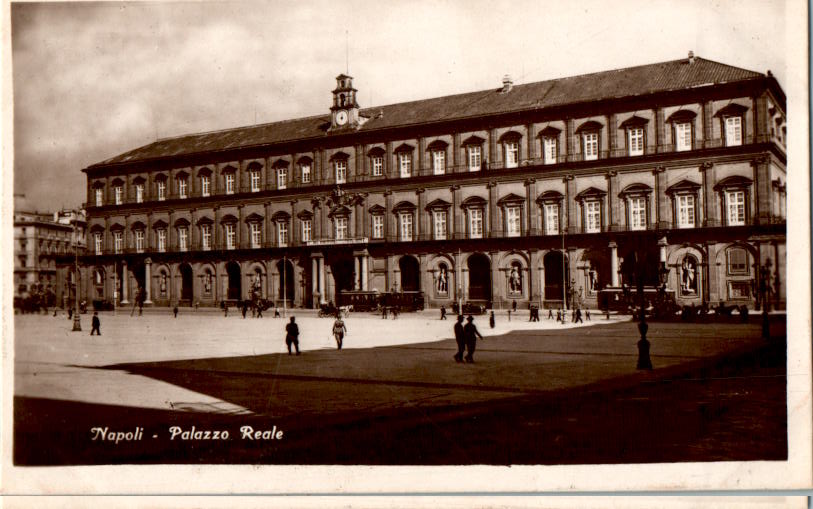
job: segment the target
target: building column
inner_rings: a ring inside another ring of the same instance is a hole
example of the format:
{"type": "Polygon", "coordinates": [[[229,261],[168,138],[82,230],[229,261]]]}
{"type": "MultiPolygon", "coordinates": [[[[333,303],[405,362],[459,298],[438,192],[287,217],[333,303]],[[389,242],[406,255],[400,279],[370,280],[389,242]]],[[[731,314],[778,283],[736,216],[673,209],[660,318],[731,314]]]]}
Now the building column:
{"type": "Polygon", "coordinates": [[[573,118],[568,118],[565,123],[565,127],[566,149],[567,161],[572,161],[576,160],[576,146],[575,127],[575,123],[573,118]]]}
{"type": "Polygon", "coordinates": [[[354,290],[358,291],[361,290],[361,260],[359,255],[354,255],[354,290]]]}
{"type": "Polygon", "coordinates": [[[318,257],[313,254],[311,258],[312,262],[311,280],[312,288],[312,293],[314,308],[316,308],[320,300],[318,295],[319,291],[319,285],[318,276],[319,268],[318,257]]]}
{"type": "Polygon", "coordinates": [[[318,277],[320,292],[320,304],[327,302],[325,298],[326,291],[325,282],[325,272],[324,257],[320,256],[318,259],[318,277]]]}
{"type": "Polygon", "coordinates": [[[523,181],[526,189],[526,221],[525,235],[539,235],[539,207],[534,201],[536,194],[536,181],[532,177],[523,181]]]}
{"type": "Polygon", "coordinates": [[[369,254],[365,251],[361,256],[361,291],[369,291],[368,274],[368,258],[369,254]]]}
{"type": "MultiPolygon", "coordinates": [[[[128,285],[129,273],[126,261],[122,260],[122,279],[121,283],[122,289],[122,296],[121,305],[129,304],[128,297],[128,285]]],[[[115,272],[115,266],[114,269],[115,272]]]]}
{"type": "Polygon", "coordinates": [[[771,208],[772,198],[772,183],[770,177],[770,157],[762,155],[752,161],[753,173],[754,178],[753,193],[754,195],[752,199],[756,222],[763,224],[770,223],[772,212],[771,208]]]}
{"type": "Polygon", "coordinates": [[[428,223],[429,214],[425,211],[426,203],[426,196],[424,187],[416,190],[418,206],[416,211],[417,217],[415,218],[416,232],[415,240],[423,240],[430,237],[428,234],[430,230],[428,223]]]}
{"type": "Polygon", "coordinates": [[[607,125],[607,130],[609,157],[615,157],[617,149],[618,142],[618,138],[617,115],[614,113],[610,113],[612,114],[606,115],[607,125]]]}
{"type": "Polygon", "coordinates": [[[450,223],[451,229],[451,239],[455,239],[462,238],[462,218],[460,208],[460,185],[454,185],[449,188],[452,193],[452,215],[450,223]]]}
{"type": "Polygon", "coordinates": [[[606,174],[607,186],[607,213],[608,211],[607,223],[609,231],[618,231],[618,219],[620,215],[619,211],[620,201],[617,195],[618,179],[618,174],[616,170],[611,170],[606,174]]]}
{"type": "Polygon", "coordinates": [[[610,262],[611,282],[610,286],[615,287],[619,287],[618,268],[618,263],[617,244],[614,242],[610,242],[608,247],[610,248],[610,262]]]}
{"type": "Polygon", "coordinates": [[[703,190],[702,188],[703,211],[703,226],[719,226],[718,210],[716,203],[714,187],[715,181],[715,168],[713,163],[707,162],[700,165],[700,170],[702,174],[703,190]]]}
{"type": "Polygon", "coordinates": [[[664,112],[663,108],[659,107],[654,109],[655,127],[655,152],[660,153],[666,151],[665,140],[665,131],[664,112]]]}
{"type": "Polygon", "coordinates": [[[654,188],[655,200],[654,206],[656,226],[660,229],[665,229],[669,227],[670,209],[670,200],[666,197],[665,192],[667,180],[666,171],[663,166],[659,166],[653,171],[655,178],[655,190],[654,188]]]}
{"type": "Polygon", "coordinates": [[[704,148],[712,148],[716,142],[713,138],[713,118],[712,113],[713,109],[713,105],[712,101],[707,101],[702,104],[702,128],[703,144],[704,148]]]}
{"type": "Polygon", "coordinates": [[[498,264],[499,255],[498,251],[489,252],[491,264],[491,282],[492,306],[492,310],[498,302],[501,310],[502,306],[502,303],[505,298],[503,290],[506,286],[500,279],[500,272],[498,264]]]}
{"type": "Polygon", "coordinates": [[[502,226],[502,222],[498,216],[497,198],[498,196],[498,182],[494,181],[489,181],[487,185],[489,195],[488,198],[488,221],[483,225],[488,228],[488,233],[484,234],[484,238],[492,237],[493,238],[501,238],[503,230],[502,226]]]}
{"type": "Polygon", "coordinates": [[[152,304],[151,297],[151,263],[152,263],[150,258],[146,258],[144,262],[145,268],[145,304],[152,304]]]}
{"type": "Polygon", "coordinates": [[[536,137],[535,126],[532,122],[525,125],[526,129],[526,152],[525,156],[527,160],[533,161],[537,158],[536,149],[536,137]]]}
{"type": "Polygon", "coordinates": [[[576,192],[575,179],[573,175],[568,175],[564,178],[565,190],[565,206],[567,217],[566,225],[567,225],[568,232],[572,234],[579,233],[576,210],[575,196],[576,192]]]}

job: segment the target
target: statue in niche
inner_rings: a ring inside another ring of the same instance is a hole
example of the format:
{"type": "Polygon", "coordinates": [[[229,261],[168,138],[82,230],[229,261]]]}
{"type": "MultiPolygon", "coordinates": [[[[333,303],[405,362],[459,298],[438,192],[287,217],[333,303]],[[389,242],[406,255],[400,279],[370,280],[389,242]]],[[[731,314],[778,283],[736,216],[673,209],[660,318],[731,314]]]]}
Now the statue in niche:
{"type": "Polygon", "coordinates": [[[689,294],[697,294],[697,265],[695,259],[688,256],[684,258],[681,266],[682,272],[682,277],[681,286],[684,293],[689,294]]]}
{"type": "Polygon", "coordinates": [[[509,288],[512,293],[522,293],[522,283],[520,269],[516,264],[511,266],[511,270],[509,276],[509,288]]]}
{"type": "Polygon", "coordinates": [[[444,265],[440,267],[439,274],[437,280],[437,289],[438,293],[448,293],[448,278],[447,269],[444,265]]]}

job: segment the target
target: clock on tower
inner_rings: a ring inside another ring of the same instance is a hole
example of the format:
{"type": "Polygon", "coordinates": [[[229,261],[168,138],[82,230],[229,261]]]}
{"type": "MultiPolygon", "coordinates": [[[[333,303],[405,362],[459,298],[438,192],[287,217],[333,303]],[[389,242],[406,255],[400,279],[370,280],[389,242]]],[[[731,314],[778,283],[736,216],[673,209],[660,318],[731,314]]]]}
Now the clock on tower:
{"type": "Polygon", "coordinates": [[[359,124],[359,107],[356,98],[356,94],[357,90],[352,86],[352,77],[341,73],[337,78],[337,87],[332,91],[333,97],[333,104],[331,108],[331,130],[352,127],[357,127],[359,124]]]}

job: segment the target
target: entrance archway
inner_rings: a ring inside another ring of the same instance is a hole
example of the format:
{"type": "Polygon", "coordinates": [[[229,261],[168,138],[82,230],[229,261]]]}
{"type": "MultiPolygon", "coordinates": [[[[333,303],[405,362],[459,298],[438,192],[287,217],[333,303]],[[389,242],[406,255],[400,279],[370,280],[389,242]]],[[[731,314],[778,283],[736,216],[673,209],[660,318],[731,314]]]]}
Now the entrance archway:
{"type": "Polygon", "coordinates": [[[277,264],[277,271],[279,275],[279,283],[278,298],[285,301],[293,302],[295,293],[294,271],[292,262],[289,260],[280,260],[277,264]]]}
{"type": "Polygon", "coordinates": [[[469,285],[468,290],[468,297],[470,301],[486,301],[490,302],[492,297],[491,290],[492,287],[490,261],[488,257],[481,253],[477,253],[470,256],[467,261],[469,285]]]}
{"type": "Polygon", "coordinates": [[[239,264],[232,261],[227,264],[226,268],[228,280],[228,285],[227,300],[240,300],[242,295],[241,288],[241,270],[239,264]]]}
{"type": "Polygon", "coordinates": [[[420,269],[418,260],[411,256],[402,256],[399,261],[399,267],[401,275],[401,286],[403,291],[411,292],[412,291],[420,291],[420,269]]]}
{"type": "Polygon", "coordinates": [[[350,291],[354,290],[354,266],[352,258],[342,258],[333,261],[330,265],[335,286],[336,298],[339,296],[341,291],[350,291]]]}
{"type": "Polygon", "coordinates": [[[181,300],[191,302],[193,298],[193,272],[191,266],[188,264],[184,264],[180,266],[181,282],[181,287],[180,296],[181,300]]]}
{"type": "Polygon", "coordinates": [[[140,263],[134,267],[132,271],[132,274],[135,281],[135,285],[130,285],[129,291],[133,300],[137,300],[138,295],[140,290],[146,292],[146,273],[144,264],[140,263]]]}
{"type": "Polygon", "coordinates": [[[544,256],[543,260],[545,279],[545,292],[544,290],[545,301],[549,301],[562,302],[564,296],[563,285],[565,284],[564,275],[568,273],[567,265],[563,263],[563,254],[559,251],[550,251],[544,256]]]}
{"type": "Polygon", "coordinates": [[[623,260],[620,267],[622,278],[622,284],[632,287],[637,287],[640,280],[645,287],[654,287],[659,286],[659,247],[653,242],[646,243],[642,242],[635,246],[629,247],[622,253],[623,260]]]}

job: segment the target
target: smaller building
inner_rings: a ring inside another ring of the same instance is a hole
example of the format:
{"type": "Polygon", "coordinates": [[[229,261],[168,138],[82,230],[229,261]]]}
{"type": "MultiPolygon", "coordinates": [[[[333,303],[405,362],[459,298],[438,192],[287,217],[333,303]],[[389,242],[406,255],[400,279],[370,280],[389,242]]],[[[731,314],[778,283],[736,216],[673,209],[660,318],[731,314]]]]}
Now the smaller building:
{"type": "Polygon", "coordinates": [[[75,246],[79,246],[80,253],[85,249],[85,228],[86,222],[84,210],[76,211],[40,212],[30,205],[23,195],[17,195],[15,199],[14,224],[14,289],[15,305],[19,305],[27,299],[34,297],[41,298],[43,303],[49,306],[62,306],[72,298],[71,284],[74,280],[75,246]]]}

